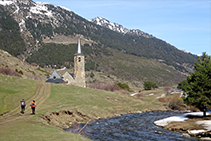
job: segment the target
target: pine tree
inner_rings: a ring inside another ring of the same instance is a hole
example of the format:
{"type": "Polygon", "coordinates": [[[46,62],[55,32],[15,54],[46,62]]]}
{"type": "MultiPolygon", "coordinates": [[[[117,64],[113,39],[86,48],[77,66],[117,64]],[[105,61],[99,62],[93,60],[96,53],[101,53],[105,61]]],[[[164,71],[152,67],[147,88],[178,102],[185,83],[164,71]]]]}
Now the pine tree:
{"type": "Polygon", "coordinates": [[[197,107],[202,111],[204,112],[204,116],[206,116],[206,110],[210,105],[211,107],[211,60],[210,56],[206,55],[206,53],[203,53],[202,58],[198,57],[198,60],[194,65],[196,71],[193,73],[187,79],[189,86],[190,89],[189,90],[187,93],[187,97],[185,100],[187,104],[193,105],[197,107]]]}

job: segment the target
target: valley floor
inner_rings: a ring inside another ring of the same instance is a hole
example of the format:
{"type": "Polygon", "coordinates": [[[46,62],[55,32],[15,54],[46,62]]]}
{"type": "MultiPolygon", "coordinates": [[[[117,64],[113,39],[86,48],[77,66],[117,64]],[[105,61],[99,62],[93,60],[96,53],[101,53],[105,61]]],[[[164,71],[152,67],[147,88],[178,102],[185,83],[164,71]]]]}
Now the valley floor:
{"type": "MultiPolygon", "coordinates": [[[[35,81],[14,77],[0,75],[0,98],[2,102],[0,104],[0,140],[31,140],[32,138],[36,138],[36,140],[58,140],[58,138],[63,141],[70,140],[76,140],[84,141],[90,139],[80,136],[79,134],[75,134],[63,131],[63,129],[75,124],[83,122],[84,123],[94,120],[103,119],[129,113],[143,112],[161,110],[167,110],[165,103],[160,102],[156,99],[165,93],[162,89],[143,92],[141,96],[133,96],[117,92],[111,92],[94,89],[52,84],[39,81],[35,81]],[[26,108],[25,114],[21,114],[19,102],[23,97],[25,98],[27,107],[26,108]],[[36,115],[31,115],[30,103],[32,100],[36,100],[36,115]]],[[[202,125],[195,126],[194,122],[202,119],[198,118],[196,119],[189,119],[184,122],[172,122],[163,128],[165,128],[174,131],[182,130],[184,133],[192,130],[205,130],[202,125]],[[195,128],[190,128],[192,124],[195,128]]],[[[209,121],[211,117],[207,117],[209,121]]]]}
{"type": "Polygon", "coordinates": [[[76,123],[87,122],[91,120],[97,120],[129,113],[135,113],[141,111],[166,110],[164,104],[155,99],[163,93],[161,90],[154,90],[155,95],[148,95],[153,92],[147,93],[141,97],[132,96],[118,92],[111,92],[94,89],[52,84],[43,82],[24,79],[10,76],[0,75],[0,98],[2,102],[0,104],[0,140],[9,140],[13,141],[18,140],[31,140],[33,137],[37,140],[59,140],[57,139],[63,140],[90,140],[77,134],[75,134],[63,131],[63,128],[66,128],[76,123]],[[23,97],[26,102],[26,109],[25,114],[20,114],[20,101],[23,97]],[[36,115],[31,115],[31,111],[30,104],[32,100],[36,100],[36,115]]]}

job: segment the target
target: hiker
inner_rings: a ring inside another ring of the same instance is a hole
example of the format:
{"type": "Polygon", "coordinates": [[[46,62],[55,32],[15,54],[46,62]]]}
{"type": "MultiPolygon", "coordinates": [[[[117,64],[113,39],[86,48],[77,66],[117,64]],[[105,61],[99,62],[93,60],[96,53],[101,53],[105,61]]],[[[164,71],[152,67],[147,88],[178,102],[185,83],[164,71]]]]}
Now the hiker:
{"type": "Polygon", "coordinates": [[[35,114],[35,106],[36,108],[35,100],[33,100],[30,106],[31,106],[32,112],[32,114],[35,114]]]}
{"type": "Polygon", "coordinates": [[[25,105],[25,100],[23,98],[20,102],[21,108],[21,113],[24,114],[26,103],[25,105]]]}

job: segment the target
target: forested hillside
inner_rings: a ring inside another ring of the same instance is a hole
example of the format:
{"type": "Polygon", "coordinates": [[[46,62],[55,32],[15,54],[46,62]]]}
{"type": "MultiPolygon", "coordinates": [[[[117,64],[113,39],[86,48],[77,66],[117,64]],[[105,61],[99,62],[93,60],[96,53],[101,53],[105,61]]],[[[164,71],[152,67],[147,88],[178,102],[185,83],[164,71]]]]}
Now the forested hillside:
{"type": "Polygon", "coordinates": [[[2,49],[9,52],[11,54],[15,56],[17,56],[21,54],[26,50],[26,46],[24,41],[20,34],[20,29],[18,23],[7,13],[9,12],[4,11],[4,10],[1,6],[0,9],[0,49],[2,49]]]}
{"type": "MultiPolygon", "coordinates": [[[[105,47],[109,47],[120,51],[124,51],[125,53],[141,57],[152,58],[152,59],[161,60],[168,65],[172,65],[178,70],[184,72],[188,72],[182,64],[190,64],[190,66],[195,63],[197,57],[195,56],[181,51],[162,40],[155,38],[147,38],[142,36],[123,34],[113,31],[109,29],[95,24],[88,21],[84,19],[72,12],[71,14],[75,21],[64,18],[62,22],[65,26],[60,26],[55,28],[54,29],[50,23],[42,23],[35,19],[33,20],[29,18],[27,19],[26,24],[27,29],[29,30],[36,39],[41,40],[43,36],[53,38],[54,34],[60,34],[68,36],[68,35],[79,34],[84,36],[85,38],[90,39],[101,45],[105,47]],[[37,27],[33,26],[37,24],[37,27]]],[[[64,13],[70,15],[70,11],[63,10],[64,13]]]]}

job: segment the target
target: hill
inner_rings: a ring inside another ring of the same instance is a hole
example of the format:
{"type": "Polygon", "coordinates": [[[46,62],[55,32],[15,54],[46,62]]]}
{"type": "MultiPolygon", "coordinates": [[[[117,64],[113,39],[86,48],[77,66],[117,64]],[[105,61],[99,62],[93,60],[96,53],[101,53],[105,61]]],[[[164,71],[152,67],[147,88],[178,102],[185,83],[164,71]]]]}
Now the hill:
{"type": "MultiPolygon", "coordinates": [[[[13,55],[25,60],[30,63],[36,63],[43,67],[50,67],[55,66],[56,69],[63,67],[71,68],[73,64],[73,59],[72,57],[76,49],[76,39],[81,35],[83,48],[82,49],[86,57],[86,71],[100,72],[103,73],[105,77],[113,75],[119,80],[116,81],[136,81],[140,84],[147,80],[155,81],[157,83],[162,86],[167,85],[172,85],[176,84],[187,76],[191,72],[193,72],[193,65],[196,60],[196,56],[179,50],[175,47],[153,36],[150,36],[146,33],[138,32],[141,34],[131,34],[132,30],[130,33],[121,33],[97,24],[85,19],[74,13],[74,12],[60,6],[56,6],[49,4],[34,2],[30,0],[24,0],[16,1],[8,0],[0,3],[0,8],[2,13],[8,17],[1,21],[7,21],[12,23],[16,26],[6,27],[4,23],[1,23],[1,30],[7,33],[3,39],[5,43],[0,45],[0,48],[6,50],[13,55]],[[132,60],[148,60],[153,67],[145,67],[145,65],[137,63],[132,63],[126,60],[129,55],[132,60]],[[10,31],[15,31],[18,36],[11,37],[10,31]],[[7,42],[4,38],[15,38],[15,40],[7,42]],[[117,66],[118,62],[126,62],[131,64],[126,65],[122,63],[117,66]],[[107,64],[113,60],[117,62],[113,65],[107,64]],[[124,60],[119,60],[118,54],[121,55],[124,60]],[[154,69],[156,66],[163,66],[158,69],[154,69]],[[19,36],[23,39],[18,41],[19,36]],[[15,51],[18,47],[19,52],[15,51]],[[13,44],[17,45],[14,48],[13,44]],[[26,44],[24,46],[22,41],[26,44]],[[165,72],[162,74],[159,72],[165,72]]],[[[4,36],[0,32],[0,36],[4,36]]]]}
{"type": "MultiPolygon", "coordinates": [[[[21,60],[13,56],[7,52],[3,50],[0,49],[0,69],[8,68],[8,70],[10,70],[14,72],[20,72],[21,77],[29,79],[38,80],[46,80],[46,77],[50,74],[47,71],[39,67],[35,66],[33,66],[24,61],[21,60]]],[[[0,72],[1,74],[1,70],[0,72]]]]}

